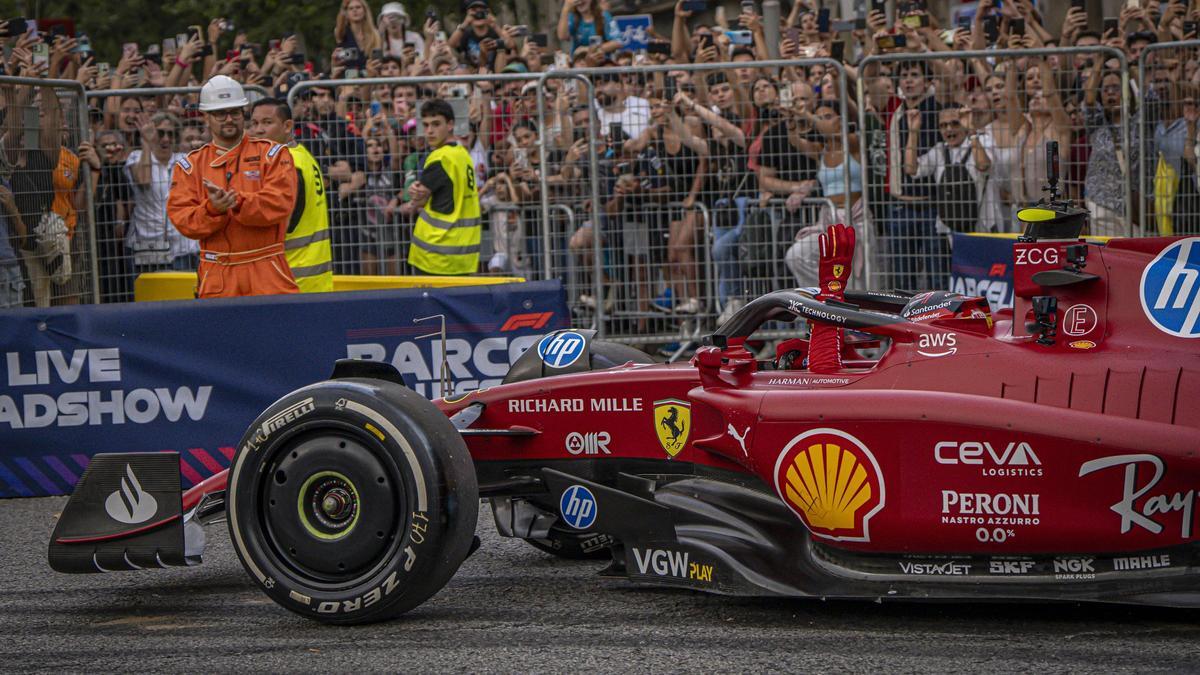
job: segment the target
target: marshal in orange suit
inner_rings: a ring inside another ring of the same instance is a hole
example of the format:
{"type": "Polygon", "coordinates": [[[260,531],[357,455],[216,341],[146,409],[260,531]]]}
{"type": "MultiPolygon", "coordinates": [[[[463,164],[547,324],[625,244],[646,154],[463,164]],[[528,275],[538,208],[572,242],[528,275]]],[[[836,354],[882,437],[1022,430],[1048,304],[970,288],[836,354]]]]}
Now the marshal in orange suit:
{"type": "Polygon", "coordinates": [[[197,296],[202,298],[295,293],[299,291],[285,257],[284,242],[297,187],[295,166],[287,147],[264,139],[251,139],[244,133],[244,107],[248,103],[241,85],[226,76],[215,76],[201,90],[200,106],[214,141],[189,154],[174,167],[168,203],[169,219],[184,236],[201,242],[197,296]]]}

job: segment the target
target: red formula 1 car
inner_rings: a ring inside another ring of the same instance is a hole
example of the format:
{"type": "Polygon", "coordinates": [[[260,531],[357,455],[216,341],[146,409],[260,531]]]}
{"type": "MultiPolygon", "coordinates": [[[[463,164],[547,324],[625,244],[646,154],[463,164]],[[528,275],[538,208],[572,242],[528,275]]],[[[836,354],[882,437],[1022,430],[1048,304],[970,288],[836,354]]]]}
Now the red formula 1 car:
{"type": "Polygon", "coordinates": [[[800,289],[770,293],[746,305],[686,364],[653,364],[630,348],[594,340],[589,331],[565,330],[548,335],[522,357],[501,386],[431,403],[406,388],[387,363],[339,361],[331,379],[290,393],[262,413],[246,433],[230,470],[181,495],[176,460],[167,454],[97,456],[61,517],[49,550],[51,566],[63,572],[107,571],[197,562],[205,523],[226,517],[236,551],[250,575],[274,601],[299,614],[339,624],[395,617],[439,591],[473,549],[479,497],[490,501],[498,531],[564,557],[609,557],[608,573],[640,582],[729,594],[878,599],[1028,599],[1200,606],[1197,516],[1200,456],[1200,238],[1129,239],[1097,245],[1079,241],[1082,215],[1043,209],[1026,212],[1027,230],[1014,247],[1015,309],[992,314],[975,299],[949,294],[847,292],[839,302],[800,289]],[[773,359],[758,359],[745,345],[758,327],[797,319],[846,330],[840,370],[816,375],[807,366],[807,342],[784,340],[773,359]]]}

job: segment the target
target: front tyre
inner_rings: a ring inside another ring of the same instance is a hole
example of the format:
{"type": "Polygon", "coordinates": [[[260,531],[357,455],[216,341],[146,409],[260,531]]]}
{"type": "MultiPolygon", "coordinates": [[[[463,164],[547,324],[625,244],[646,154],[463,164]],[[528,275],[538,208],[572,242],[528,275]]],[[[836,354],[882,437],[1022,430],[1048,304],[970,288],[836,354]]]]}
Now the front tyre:
{"type": "Polygon", "coordinates": [[[391,618],[417,606],[442,588],[469,553],[477,521],[478,489],[472,461],[460,434],[432,403],[401,385],[376,379],[349,378],[319,382],[286,395],[260,415],[243,437],[228,478],[229,529],[234,549],[249,574],[273,600],[292,611],[327,623],[358,624],[391,618]]]}

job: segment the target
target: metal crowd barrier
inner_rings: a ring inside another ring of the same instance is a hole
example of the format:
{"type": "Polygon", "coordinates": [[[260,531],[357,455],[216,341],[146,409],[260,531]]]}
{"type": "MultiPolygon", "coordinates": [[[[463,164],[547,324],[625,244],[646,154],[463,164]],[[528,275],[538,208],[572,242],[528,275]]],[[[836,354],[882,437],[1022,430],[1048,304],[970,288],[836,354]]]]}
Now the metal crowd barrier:
{"type": "MultiPolygon", "coordinates": [[[[56,150],[36,147],[44,140],[40,136],[49,128],[41,115],[45,113],[44,103],[31,92],[28,105],[18,110],[13,99],[6,96],[6,116],[20,116],[17,123],[18,137],[9,141],[19,143],[18,154],[42,150],[55,153],[47,159],[68,178],[72,175],[71,164],[78,162],[74,170],[78,182],[71,203],[65,207],[55,204],[35,222],[22,222],[26,230],[34,240],[32,251],[21,251],[14,245],[15,261],[0,261],[4,273],[17,268],[20,282],[10,285],[8,278],[0,277],[0,308],[19,306],[28,298],[38,307],[99,301],[96,236],[92,198],[92,174],[77,156],[78,144],[87,139],[88,119],[85,87],[77,81],[69,80],[0,76],[0,88],[15,93],[19,87],[37,87],[43,95],[50,91],[56,98],[62,118],[61,127],[66,133],[56,150]],[[48,217],[52,212],[66,226],[73,217],[75,225],[68,240],[65,230],[48,217]],[[81,190],[83,209],[77,209],[73,203],[81,190]]],[[[0,232],[13,243],[12,232],[0,232]]],[[[18,205],[24,201],[19,194],[14,194],[18,205]]]]}
{"type": "MultiPolygon", "coordinates": [[[[958,231],[1016,231],[1015,210],[1042,197],[1046,165],[1042,143],[1028,150],[1021,133],[1031,100],[1039,98],[1050,116],[1049,137],[1068,111],[1069,97],[1061,90],[1059,74],[1077,56],[1098,55],[1119,60],[1122,85],[1119,152],[1130,147],[1128,70],[1123,52],[1112,47],[1087,47],[880,54],[863,59],[857,70],[856,95],[860,129],[868,135],[860,143],[859,161],[864,170],[865,225],[883,244],[871,258],[872,272],[868,287],[874,289],[898,288],[910,290],[947,287],[949,268],[949,238],[941,226],[958,231]],[[945,107],[967,107],[968,115],[921,114],[915,166],[905,166],[906,156],[894,158],[889,125],[908,124],[907,118],[895,122],[890,114],[878,114],[889,106],[875,79],[892,77],[898,94],[902,83],[897,71],[909,63],[919,63],[927,78],[926,92],[945,107]],[[955,203],[945,210],[924,194],[947,164],[969,164],[975,178],[975,218],[970,203],[955,203]],[[939,142],[945,143],[945,129],[927,129],[926,124],[946,125],[952,131],[957,123],[965,127],[969,149],[954,157],[937,152],[939,142]],[[1040,89],[1032,84],[1030,58],[1057,58],[1053,92],[1047,89],[1038,70],[1040,89]],[[978,140],[990,165],[986,172],[976,165],[973,135],[978,140]],[[999,104],[988,94],[987,83],[1004,86],[999,104]],[[967,76],[974,76],[983,87],[967,90],[967,76]],[[903,182],[901,196],[892,193],[897,181],[903,182]],[[1003,76],[992,65],[1006,64],[1003,76]],[[1016,130],[1009,127],[1016,119],[1022,120],[1016,130]]],[[[1065,143],[1060,145],[1062,182],[1065,196],[1079,198],[1087,167],[1074,162],[1075,127],[1057,128],[1065,143]]],[[[1130,223],[1131,186],[1124,180],[1124,223],[1130,223]]]]}
{"type": "MultiPolygon", "coordinates": [[[[1189,158],[1185,139],[1182,154],[1171,161],[1163,150],[1173,150],[1174,142],[1165,142],[1159,147],[1157,129],[1162,123],[1164,136],[1179,132],[1170,130],[1183,116],[1181,105],[1185,100],[1200,106],[1194,84],[1187,81],[1184,68],[1190,54],[1193,59],[1200,50],[1200,39],[1146,45],[1137,57],[1137,76],[1141,105],[1137,115],[1140,151],[1137,166],[1139,205],[1138,225],[1146,236],[1183,234],[1200,235],[1200,167],[1194,152],[1189,158]],[[1166,92],[1147,78],[1147,65],[1158,71],[1161,64],[1166,92]],[[1159,119],[1172,114],[1169,120],[1159,119]]],[[[1195,131],[1191,130],[1191,145],[1195,144],[1195,131]]],[[[1188,135],[1186,123],[1181,130],[1188,135]]]]}

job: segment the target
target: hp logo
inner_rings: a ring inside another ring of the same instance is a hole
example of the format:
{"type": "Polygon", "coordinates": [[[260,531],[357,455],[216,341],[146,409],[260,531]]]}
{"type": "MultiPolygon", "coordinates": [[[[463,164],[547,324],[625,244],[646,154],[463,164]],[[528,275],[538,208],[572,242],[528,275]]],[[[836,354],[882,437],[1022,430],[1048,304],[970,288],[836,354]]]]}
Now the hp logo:
{"type": "Polygon", "coordinates": [[[1141,281],[1140,296],[1143,309],[1149,320],[1159,329],[1169,334],[1184,338],[1200,338],[1200,328],[1196,325],[1200,319],[1200,244],[1200,238],[1188,238],[1174,243],[1165,248],[1144,270],[1141,281]]]}
{"type": "Polygon", "coordinates": [[[560,511],[565,522],[570,526],[576,529],[586,529],[594,523],[598,513],[597,503],[591,491],[582,485],[573,485],[564,491],[560,499],[560,511]]]}
{"type": "Polygon", "coordinates": [[[537,349],[542,361],[548,366],[554,368],[565,368],[575,363],[584,352],[586,341],[583,335],[572,330],[545,336],[538,344],[537,349]]]}

